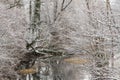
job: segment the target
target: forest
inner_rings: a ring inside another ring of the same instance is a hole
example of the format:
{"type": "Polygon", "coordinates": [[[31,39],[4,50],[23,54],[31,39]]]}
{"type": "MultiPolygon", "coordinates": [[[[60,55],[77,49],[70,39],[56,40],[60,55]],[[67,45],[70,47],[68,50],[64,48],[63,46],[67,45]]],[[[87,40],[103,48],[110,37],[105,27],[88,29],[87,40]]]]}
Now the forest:
{"type": "Polygon", "coordinates": [[[0,80],[120,80],[120,61],[119,63],[120,57],[120,19],[120,0],[0,0],[0,80]]]}

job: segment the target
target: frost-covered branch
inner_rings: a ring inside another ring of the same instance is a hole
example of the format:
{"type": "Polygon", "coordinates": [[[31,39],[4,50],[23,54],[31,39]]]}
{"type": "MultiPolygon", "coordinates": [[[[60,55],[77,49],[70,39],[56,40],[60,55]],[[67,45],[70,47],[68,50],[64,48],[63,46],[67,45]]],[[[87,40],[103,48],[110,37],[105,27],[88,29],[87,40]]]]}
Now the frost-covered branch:
{"type": "Polygon", "coordinates": [[[14,3],[9,5],[11,6],[7,9],[10,9],[16,7],[20,7],[24,5],[21,3],[21,0],[14,0],[14,3]]]}
{"type": "Polygon", "coordinates": [[[64,12],[68,6],[72,3],[72,0],[71,0],[65,5],[64,5],[66,0],[63,0],[61,4],[61,7],[60,12],[57,12],[57,4],[58,5],[56,0],[55,3],[56,1],[55,6],[56,4],[55,9],[55,14],[57,13],[57,15],[55,16],[54,23],[56,21],[58,17],[63,13],[61,12],[64,12]]]}

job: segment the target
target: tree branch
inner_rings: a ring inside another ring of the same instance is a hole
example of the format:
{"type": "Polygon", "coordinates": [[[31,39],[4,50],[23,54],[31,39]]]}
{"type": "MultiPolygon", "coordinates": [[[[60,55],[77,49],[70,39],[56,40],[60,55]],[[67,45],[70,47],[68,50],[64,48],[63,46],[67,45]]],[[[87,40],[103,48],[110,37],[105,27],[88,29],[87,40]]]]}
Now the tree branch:
{"type": "Polygon", "coordinates": [[[18,6],[22,6],[22,4],[20,4],[20,1],[22,0],[17,0],[19,1],[15,0],[14,4],[10,4],[10,7],[8,9],[14,8],[14,7],[18,6]]]}
{"type": "MultiPolygon", "coordinates": [[[[55,16],[54,23],[60,15],[61,13],[62,12],[71,4],[73,0],[71,0],[68,2],[69,3],[65,5],[65,8],[64,6],[65,0],[63,0],[60,12],[55,16]]],[[[57,13],[57,7],[58,7],[56,3],[56,7],[55,5],[56,9],[55,7],[56,11],[55,13],[57,13]]]]}
{"type": "Polygon", "coordinates": [[[69,1],[68,4],[64,5],[66,6],[64,8],[63,6],[65,2],[65,0],[63,0],[62,5],[61,11],[63,11],[71,4],[72,0],[69,1]]]}

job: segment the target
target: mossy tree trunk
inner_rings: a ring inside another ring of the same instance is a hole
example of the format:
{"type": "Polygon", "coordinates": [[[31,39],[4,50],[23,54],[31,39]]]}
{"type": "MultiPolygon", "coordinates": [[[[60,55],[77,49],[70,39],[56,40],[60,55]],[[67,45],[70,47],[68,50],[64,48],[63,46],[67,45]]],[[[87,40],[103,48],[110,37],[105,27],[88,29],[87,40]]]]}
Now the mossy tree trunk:
{"type": "Polygon", "coordinates": [[[35,41],[35,38],[39,36],[39,33],[40,29],[39,31],[40,23],[40,12],[41,4],[41,0],[30,0],[29,5],[29,19],[30,23],[29,32],[31,39],[30,37],[31,41],[30,39],[31,43],[34,39],[35,41]]]}

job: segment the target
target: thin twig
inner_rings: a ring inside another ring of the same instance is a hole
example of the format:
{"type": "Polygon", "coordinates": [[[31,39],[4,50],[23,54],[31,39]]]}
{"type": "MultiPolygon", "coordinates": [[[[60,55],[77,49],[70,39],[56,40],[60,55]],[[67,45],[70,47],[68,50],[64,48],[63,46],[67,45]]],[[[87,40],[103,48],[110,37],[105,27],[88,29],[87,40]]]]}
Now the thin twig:
{"type": "MultiPolygon", "coordinates": [[[[71,4],[72,0],[69,1],[71,2],[67,2],[69,3],[64,7],[62,7],[61,11],[63,11],[71,4]]],[[[62,5],[64,4],[65,0],[63,0],[63,4],[62,5]]]]}
{"type": "Polygon", "coordinates": [[[10,4],[10,7],[7,9],[9,9],[13,8],[17,6],[21,6],[23,4],[20,4],[20,1],[22,0],[15,1],[17,0],[15,0],[14,4],[10,4]]]}
{"type": "MultiPolygon", "coordinates": [[[[65,1],[66,0],[63,0],[61,8],[61,11],[55,16],[54,23],[55,23],[58,18],[61,14],[72,2],[72,0],[69,1],[71,2],[67,2],[69,3],[64,7],[63,8],[65,1]]],[[[57,12],[57,6],[58,8],[57,3],[55,7],[55,8],[57,12]]],[[[56,11],[55,13],[57,13],[56,11]]]]}
{"type": "Polygon", "coordinates": [[[61,9],[63,9],[65,1],[66,0],[63,0],[62,3],[61,9]]]}

